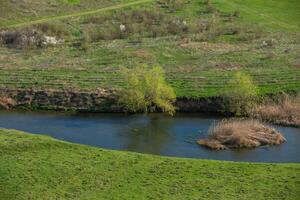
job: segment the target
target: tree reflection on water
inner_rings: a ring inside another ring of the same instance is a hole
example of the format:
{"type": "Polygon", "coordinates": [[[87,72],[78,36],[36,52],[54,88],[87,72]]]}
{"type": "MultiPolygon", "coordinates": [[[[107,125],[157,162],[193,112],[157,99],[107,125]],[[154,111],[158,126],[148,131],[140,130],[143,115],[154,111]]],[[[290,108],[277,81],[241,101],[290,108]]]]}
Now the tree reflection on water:
{"type": "Polygon", "coordinates": [[[165,146],[168,146],[168,143],[172,143],[172,140],[175,139],[170,131],[174,120],[170,117],[155,115],[146,115],[138,120],[131,120],[133,121],[128,123],[128,128],[122,133],[128,137],[128,142],[124,148],[130,151],[135,150],[133,151],[145,152],[153,154],[160,154],[163,150],[165,146]]]}

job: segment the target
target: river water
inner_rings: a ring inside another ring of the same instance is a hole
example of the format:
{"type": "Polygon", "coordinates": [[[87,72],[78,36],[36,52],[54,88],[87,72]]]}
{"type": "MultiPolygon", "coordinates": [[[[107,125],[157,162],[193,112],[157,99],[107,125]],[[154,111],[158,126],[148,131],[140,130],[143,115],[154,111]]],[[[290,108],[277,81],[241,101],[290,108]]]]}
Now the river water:
{"type": "Polygon", "coordinates": [[[207,159],[236,161],[259,162],[300,162],[300,129],[298,128],[275,126],[286,138],[287,142],[279,146],[266,146],[253,149],[213,151],[196,144],[197,139],[205,137],[210,126],[214,123],[221,119],[217,117],[205,116],[198,114],[177,114],[174,118],[161,114],[142,115],[106,114],[71,114],[55,112],[0,111],[0,127],[20,130],[36,134],[41,134],[48,135],[61,140],[109,149],[131,151],[152,154],[170,156],[207,159]]]}

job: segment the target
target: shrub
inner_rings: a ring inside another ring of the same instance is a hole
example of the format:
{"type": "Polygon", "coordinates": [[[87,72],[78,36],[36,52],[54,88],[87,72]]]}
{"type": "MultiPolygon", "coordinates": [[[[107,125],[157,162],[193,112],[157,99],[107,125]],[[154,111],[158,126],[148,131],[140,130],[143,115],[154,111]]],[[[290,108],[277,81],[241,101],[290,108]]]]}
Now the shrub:
{"type": "Polygon", "coordinates": [[[247,113],[247,110],[255,104],[258,93],[257,87],[254,85],[250,76],[241,72],[236,72],[232,78],[233,79],[229,80],[225,86],[222,94],[226,99],[224,106],[225,106],[224,111],[227,112],[237,115],[243,115],[247,113]]]}
{"type": "Polygon", "coordinates": [[[101,29],[99,30],[98,31],[97,36],[97,40],[109,40],[120,39],[122,35],[121,34],[121,30],[120,32],[119,26],[116,25],[111,23],[112,24],[107,25],[101,29]]]}
{"type": "Polygon", "coordinates": [[[174,12],[179,10],[184,6],[185,2],[184,0],[160,0],[158,3],[162,5],[162,7],[167,9],[171,12],[174,12]]]}
{"type": "Polygon", "coordinates": [[[176,96],[172,88],[166,83],[164,74],[164,70],[160,67],[157,66],[155,67],[142,66],[131,69],[124,69],[122,73],[124,78],[127,85],[126,89],[122,91],[119,99],[119,103],[125,107],[126,111],[131,112],[153,112],[158,110],[173,115],[175,112],[175,108],[173,104],[176,98],[176,96]]]}
{"type": "Polygon", "coordinates": [[[89,49],[89,44],[95,40],[95,36],[94,31],[91,25],[88,25],[84,27],[82,33],[82,38],[80,42],[80,45],[81,49],[87,52],[89,49]]]}
{"type": "Polygon", "coordinates": [[[181,19],[175,19],[177,20],[173,20],[167,23],[166,28],[167,32],[172,35],[179,35],[183,33],[187,33],[188,31],[188,27],[185,21],[179,20],[181,19]]]}
{"type": "Polygon", "coordinates": [[[50,36],[54,36],[59,38],[63,38],[64,36],[68,36],[70,34],[68,29],[67,29],[65,24],[55,22],[57,23],[46,23],[38,24],[34,26],[34,29],[38,30],[44,34],[50,36]]]}
{"type": "Polygon", "coordinates": [[[190,27],[191,25],[187,23],[184,19],[173,16],[169,16],[159,11],[154,12],[147,10],[144,9],[140,10],[136,10],[119,12],[114,15],[108,15],[102,18],[98,17],[91,18],[85,19],[84,23],[87,25],[92,25],[96,37],[92,40],[94,42],[100,40],[109,40],[129,38],[146,37],[157,37],[171,35],[179,35],[191,32],[190,27]],[[120,26],[124,26],[125,28],[123,31],[120,26]]]}
{"type": "Polygon", "coordinates": [[[2,44],[8,47],[23,49],[29,49],[39,47],[41,47],[43,42],[43,36],[41,33],[34,29],[28,28],[24,28],[26,29],[21,29],[2,31],[0,32],[0,36],[2,44]]]}

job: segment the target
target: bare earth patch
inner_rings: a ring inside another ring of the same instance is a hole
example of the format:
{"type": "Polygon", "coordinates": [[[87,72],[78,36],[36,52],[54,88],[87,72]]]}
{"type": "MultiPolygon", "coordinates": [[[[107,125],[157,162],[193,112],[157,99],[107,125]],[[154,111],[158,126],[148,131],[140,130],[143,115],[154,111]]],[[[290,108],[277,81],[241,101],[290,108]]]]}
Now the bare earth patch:
{"type": "Polygon", "coordinates": [[[222,150],[230,148],[252,148],[265,145],[278,145],[283,143],[287,140],[278,132],[274,129],[256,120],[224,120],[210,128],[209,133],[209,137],[206,139],[199,139],[198,144],[214,150],[222,150]]]}

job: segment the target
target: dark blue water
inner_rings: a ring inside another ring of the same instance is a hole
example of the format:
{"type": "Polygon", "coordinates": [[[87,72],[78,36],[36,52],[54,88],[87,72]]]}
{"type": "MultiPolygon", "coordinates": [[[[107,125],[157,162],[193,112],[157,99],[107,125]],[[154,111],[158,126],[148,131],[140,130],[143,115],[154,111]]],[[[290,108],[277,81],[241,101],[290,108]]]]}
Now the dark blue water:
{"type": "Polygon", "coordinates": [[[216,122],[221,119],[213,117],[204,117],[198,114],[179,114],[174,117],[169,117],[162,114],[142,115],[104,114],[79,114],[73,115],[60,113],[38,112],[8,112],[0,111],[0,127],[20,130],[32,133],[49,135],[55,138],[66,141],[110,149],[131,151],[152,154],[181,157],[197,158],[221,160],[258,162],[300,162],[300,129],[288,127],[275,126],[286,138],[288,142],[278,146],[267,146],[254,149],[214,151],[205,148],[196,144],[196,140],[204,137],[211,124],[216,122]]]}

